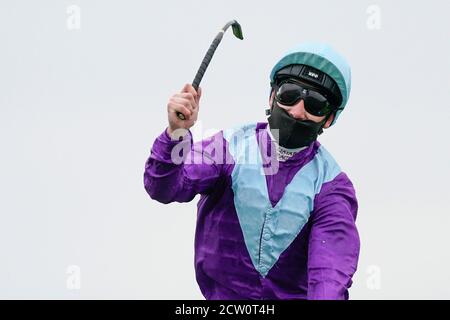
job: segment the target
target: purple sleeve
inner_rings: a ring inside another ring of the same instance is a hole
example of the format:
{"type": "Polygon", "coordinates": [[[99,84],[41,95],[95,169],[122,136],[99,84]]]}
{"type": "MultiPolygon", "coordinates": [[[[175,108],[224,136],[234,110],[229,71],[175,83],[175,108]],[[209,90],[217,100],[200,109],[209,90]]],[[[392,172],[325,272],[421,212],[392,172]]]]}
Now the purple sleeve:
{"type": "Polygon", "coordinates": [[[348,300],[348,290],[352,283],[352,277],[357,268],[360,246],[359,236],[355,223],[358,208],[358,204],[353,186],[346,174],[341,172],[334,180],[323,185],[322,189],[315,199],[315,208],[311,218],[311,230],[309,242],[308,265],[308,299],[318,299],[323,300],[327,299],[338,300],[348,300]]]}
{"type": "Polygon", "coordinates": [[[222,174],[222,163],[220,158],[223,153],[224,144],[222,132],[220,132],[215,135],[200,142],[193,144],[192,139],[192,135],[190,131],[184,136],[183,140],[177,141],[172,140],[165,129],[162,134],[156,138],[152,148],[150,156],[146,162],[144,176],[144,185],[147,192],[151,198],[163,203],[178,202],[189,202],[198,194],[209,193],[222,174]],[[217,153],[219,147],[222,152],[217,153]]]}

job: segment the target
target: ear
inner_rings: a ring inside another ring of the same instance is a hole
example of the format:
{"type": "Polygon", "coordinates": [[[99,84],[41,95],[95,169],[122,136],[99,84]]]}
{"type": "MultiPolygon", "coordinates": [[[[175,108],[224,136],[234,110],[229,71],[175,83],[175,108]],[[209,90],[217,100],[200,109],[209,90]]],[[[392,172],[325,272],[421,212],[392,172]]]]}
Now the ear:
{"type": "Polygon", "coordinates": [[[269,105],[272,106],[273,101],[275,92],[274,89],[272,89],[271,94],[269,98],[269,105]]]}
{"type": "Polygon", "coordinates": [[[333,122],[335,115],[335,113],[333,113],[326,122],[323,127],[324,128],[328,128],[330,127],[332,122],[333,122]]]}

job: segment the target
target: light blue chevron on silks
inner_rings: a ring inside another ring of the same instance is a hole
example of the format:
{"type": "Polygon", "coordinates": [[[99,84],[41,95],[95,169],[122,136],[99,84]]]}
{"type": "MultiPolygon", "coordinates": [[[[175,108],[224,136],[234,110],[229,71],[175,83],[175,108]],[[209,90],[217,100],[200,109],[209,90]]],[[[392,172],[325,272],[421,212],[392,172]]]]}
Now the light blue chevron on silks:
{"type": "Polygon", "coordinates": [[[234,203],[244,238],[245,243],[255,269],[264,277],[265,277],[281,255],[295,239],[307,222],[313,209],[315,195],[319,193],[323,183],[331,181],[342,171],[331,155],[321,146],[312,160],[299,170],[285,189],[283,196],[273,208],[268,195],[267,185],[262,165],[262,159],[256,136],[256,124],[249,124],[224,131],[224,138],[228,143],[229,151],[233,158],[235,163],[232,175],[232,187],[234,194],[234,203]]]}

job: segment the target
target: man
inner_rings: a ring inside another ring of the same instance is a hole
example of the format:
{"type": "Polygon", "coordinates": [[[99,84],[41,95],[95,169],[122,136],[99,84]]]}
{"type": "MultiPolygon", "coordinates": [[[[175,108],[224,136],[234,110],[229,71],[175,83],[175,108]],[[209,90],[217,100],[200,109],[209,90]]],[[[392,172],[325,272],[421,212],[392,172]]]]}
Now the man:
{"type": "Polygon", "coordinates": [[[145,168],[144,185],[150,197],[163,203],[190,201],[200,193],[195,240],[195,266],[197,282],[206,299],[348,299],[348,290],[357,267],[360,243],[355,221],[358,205],[352,183],[333,158],[316,139],[323,130],[334,124],[345,106],[350,92],[350,68],[343,58],[324,44],[302,44],[287,53],[274,67],[270,76],[271,90],[268,122],[250,124],[222,131],[207,139],[193,144],[189,129],[197,119],[201,89],[197,92],[188,83],[181,92],[172,96],[168,104],[169,126],[155,141],[145,168]],[[177,119],[176,112],[184,113],[186,120],[177,119]]]}

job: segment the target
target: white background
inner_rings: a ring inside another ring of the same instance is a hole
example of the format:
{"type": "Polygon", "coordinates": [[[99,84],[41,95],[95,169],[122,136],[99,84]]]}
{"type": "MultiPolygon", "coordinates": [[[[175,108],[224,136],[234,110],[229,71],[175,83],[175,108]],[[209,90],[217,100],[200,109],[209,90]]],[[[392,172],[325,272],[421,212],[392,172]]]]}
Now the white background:
{"type": "Polygon", "coordinates": [[[164,205],[150,199],[143,188],[143,169],[154,140],[167,126],[166,106],[168,98],[192,80],[203,56],[217,32],[228,20],[237,19],[242,26],[245,39],[240,41],[227,32],[202,82],[203,94],[198,125],[193,129],[196,137],[249,121],[264,121],[269,89],[269,74],[273,65],[287,49],[305,40],[325,41],[346,57],[352,68],[352,91],[348,105],[335,125],[320,136],[320,140],[333,155],[354,183],[360,205],[357,222],[362,242],[359,265],[350,294],[352,299],[450,299],[449,205],[450,155],[448,139],[450,50],[447,1],[220,1],[113,1],[99,0],[49,1],[23,1],[1,0],[0,8],[0,298],[42,299],[46,298],[79,299],[203,299],[195,279],[193,263],[193,247],[197,198],[190,203],[164,205]],[[69,28],[73,17],[66,9],[72,4],[80,9],[80,29],[69,28]],[[80,273],[67,273],[71,265],[78,266],[80,273]],[[80,289],[70,285],[75,275],[80,289]]]}

